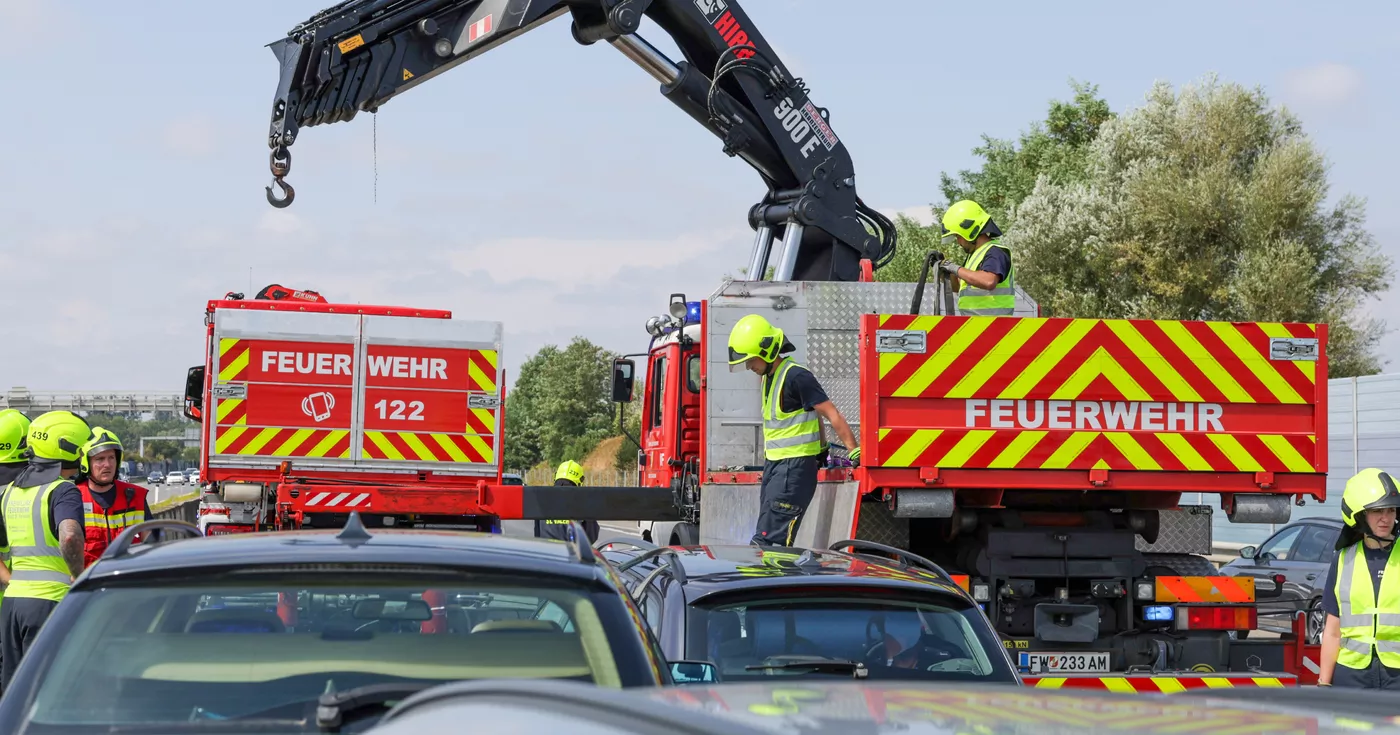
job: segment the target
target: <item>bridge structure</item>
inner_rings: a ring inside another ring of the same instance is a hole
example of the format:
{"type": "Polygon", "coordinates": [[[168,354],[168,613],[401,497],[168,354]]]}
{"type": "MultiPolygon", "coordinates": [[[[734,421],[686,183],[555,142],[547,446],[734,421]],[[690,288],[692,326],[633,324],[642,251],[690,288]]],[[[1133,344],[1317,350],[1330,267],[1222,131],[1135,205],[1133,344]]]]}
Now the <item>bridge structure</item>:
{"type": "Polygon", "coordinates": [[[78,412],[170,412],[178,414],[182,411],[184,400],[181,393],[136,392],[132,391],[31,391],[24,387],[13,387],[0,394],[0,409],[12,408],[23,412],[32,418],[46,411],[63,410],[78,412]]]}

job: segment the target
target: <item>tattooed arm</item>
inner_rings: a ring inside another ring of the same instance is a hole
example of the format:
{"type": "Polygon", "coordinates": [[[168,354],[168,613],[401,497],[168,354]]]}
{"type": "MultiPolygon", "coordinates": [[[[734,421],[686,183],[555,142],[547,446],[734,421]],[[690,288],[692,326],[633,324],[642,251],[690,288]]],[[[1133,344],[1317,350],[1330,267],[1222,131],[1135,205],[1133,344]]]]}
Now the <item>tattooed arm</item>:
{"type": "Polygon", "coordinates": [[[60,522],[59,529],[59,542],[62,555],[71,575],[75,578],[84,571],[84,534],[82,526],[79,522],[71,519],[65,519],[60,522]]]}

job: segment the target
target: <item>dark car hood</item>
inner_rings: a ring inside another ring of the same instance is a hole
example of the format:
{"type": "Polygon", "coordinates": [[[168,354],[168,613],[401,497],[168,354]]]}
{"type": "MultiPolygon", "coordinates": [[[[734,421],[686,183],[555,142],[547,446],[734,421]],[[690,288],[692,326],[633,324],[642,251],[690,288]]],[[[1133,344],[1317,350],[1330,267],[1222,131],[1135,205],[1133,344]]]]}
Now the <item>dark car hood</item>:
{"type": "Polygon", "coordinates": [[[649,697],[676,706],[697,709],[783,735],[966,734],[1094,735],[1100,733],[1248,734],[1257,733],[1294,733],[1312,735],[1366,732],[1375,735],[1400,732],[1400,702],[1389,693],[1371,693],[1395,704],[1368,708],[1365,715],[1349,704],[1320,707],[1312,689],[1304,705],[1286,705],[1276,701],[1300,690],[1275,690],[1255,701],[1179,695],[1158,696],[1034,691],[1005,687],[911,687],[907,683],[803,682],[688,686],[650,691],[649,697]]]}

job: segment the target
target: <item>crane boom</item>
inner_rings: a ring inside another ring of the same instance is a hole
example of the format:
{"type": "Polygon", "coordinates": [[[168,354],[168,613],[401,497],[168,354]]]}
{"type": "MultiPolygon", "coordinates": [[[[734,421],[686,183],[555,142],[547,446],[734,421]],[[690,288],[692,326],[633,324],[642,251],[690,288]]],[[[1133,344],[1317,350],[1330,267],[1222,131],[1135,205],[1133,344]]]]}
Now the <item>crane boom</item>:
{"type": "Polygon", "coordinates": [[[292,163],[289,149],[303,127],[349,121],[360,111],[375,111],[392,98],[448,70],[561,16],[570,15],[574,40],[585,45],[606,41],[659,81],[661,94],[722,141],[724,153],[745,160],[762,177],[768,193],[749,210],[748,221],[757,234],[748,273],[758,280],[772,267],[774,280],[858,281],[860,259],[870,259],[877,268],[892,258],[896,244],[894,223],[858,198],[851,156],[830,125],[828,112],[810,101],[804,81],[791,75],[736,0],[348,0],[316,14],[270,46],[282,65],[268,138],[274,184],[282,189],[283,198],[267,188],[268,201],[279,208],[289,205],[295,192],[284,181],[292,163]],[[636,34],[644,16],[672,38],[685,58],[675,62],[636,34]],[[776,259],[772,257],[774,243],[780,243],[776,259]]]}

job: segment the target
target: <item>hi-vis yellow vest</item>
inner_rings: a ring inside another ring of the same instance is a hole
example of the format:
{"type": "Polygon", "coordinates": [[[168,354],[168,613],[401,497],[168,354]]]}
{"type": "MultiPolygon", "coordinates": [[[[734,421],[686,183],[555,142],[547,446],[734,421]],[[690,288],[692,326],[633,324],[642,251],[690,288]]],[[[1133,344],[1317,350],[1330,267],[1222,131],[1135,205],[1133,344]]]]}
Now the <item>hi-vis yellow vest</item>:
{"type": "Polygon", "coordinates": [[[3,510],[4,523],[10,546],[11,568],[11,582],[5,593],[8,598],[35,598],[59,602],[65,597],[71,584],[71,577],[57,540],[50,528],[49,498],[53,491],[67,481],[60,478],[44,486],[23,488],[11,483],[0,495],[0,506],[3,510]]]}
{"type": "Polygon", "coordinates": [[[1341,551],[1335,591],[1339,605],[1341,644],[1337,664],[1362,671],[1370,666],[1374,649],[1385,667],[1400,669],[1400,544],[1393,544],[1379,589],[1375,590],[1374,577],[1364,558],[1363,541],[1341,551]]]}
{"type": "MultiPolygon", "coordinates": [[[[1005,278],[990,291],[974,287],[964,281],[959,292],[957,308],[960,315],[996,316],[1001,315],[1013,315],[1015,304],[1014,279],[1014,263],[1010,263],[1005,278]]],[[[986,243],[972,254],[964,266],[968,270],[977,271],[992,247],[998,247],[1006,251],[1009,259],[1010,250],[994,239],[986,243]]]]}
{"type": "Polygon", "coordinates": [[[763,406],[765,459],[776,460],[819,455],[823,447],[820,421],[817,413],[800,408],[794,412],[784,412],[781,406],[782,389],[789,371],[795,367],[802,367],[790,359],[784,359],[772,381],[764,381],[763,406]]]}

